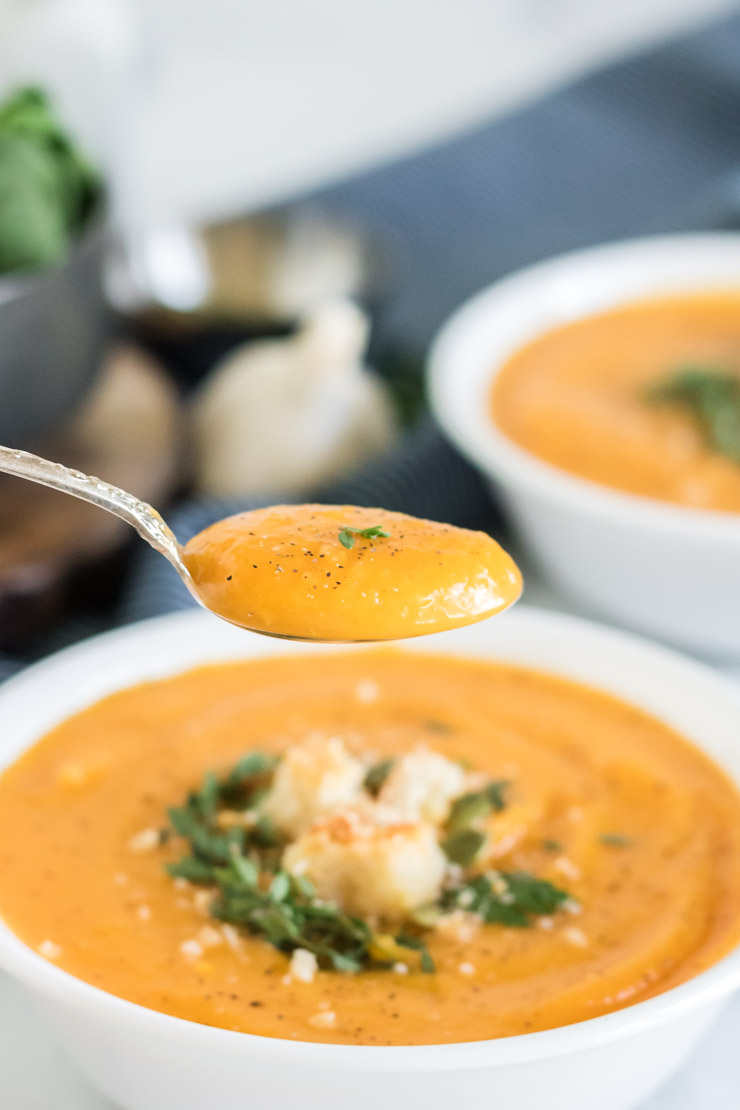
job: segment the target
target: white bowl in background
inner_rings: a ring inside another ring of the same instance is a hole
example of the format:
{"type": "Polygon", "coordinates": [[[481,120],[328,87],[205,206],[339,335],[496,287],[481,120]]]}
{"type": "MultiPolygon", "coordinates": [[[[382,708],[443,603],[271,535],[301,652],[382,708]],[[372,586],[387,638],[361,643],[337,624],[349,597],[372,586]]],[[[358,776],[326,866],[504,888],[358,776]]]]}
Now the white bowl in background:
{"type": "MultiPolygon", "coordinates": [[[[122,1110],[207,1110],[251,1110],[268,1106],[275,1110],[378,1110],[379,1106],[418,1105],[430,1110],[497,1105],[516,1110],[545,1106],[550,1110],[623,1110],[636,1105],[680,1065],[740,981],[740,948],[688,982],[623,1010],[562,1028],[498,1040],[414,1047],[356,1047],[271,1039],[200,1025],[142,1008],[77,979],[40,957],[0,922],[0,966],[31,989],[39,1012],[82,1073],[122,1110]]],[[[571,677],[607,690],[644,708],[688,736],[740,783],[740,695],[731,684],[700,665],[620,632],[525,607],[492,621],[415,641],[413,651],[437,651],[511,661],[571,677]]],[[[0,768],[9,765],[44,732],[74,712],[116,689],[222,659],[327,652],[327,647],[280,642],[249,635],[198,611],[150,621],[93,639],[34,666],[0,688],[0,768]]]]}
{"type": "Polygon", "coordinates": [[[654,237],[594,247],[539,263],[493,284],[463,305],[442,328],[431,349],[428,374],[431,403],[436,417],[446,434],[492,483],[529,551],[556,585],[595,611],[617,622],[709,655],[740,656],[740,515],[687,508],[613,489],[563,471],[513,443],[494,425],[490,413],[490,391],[496,374],[519,348],[542,333],[583,316],[646,297],[683,292],[740,289],[740,233],[721,232],[654,237]]]}

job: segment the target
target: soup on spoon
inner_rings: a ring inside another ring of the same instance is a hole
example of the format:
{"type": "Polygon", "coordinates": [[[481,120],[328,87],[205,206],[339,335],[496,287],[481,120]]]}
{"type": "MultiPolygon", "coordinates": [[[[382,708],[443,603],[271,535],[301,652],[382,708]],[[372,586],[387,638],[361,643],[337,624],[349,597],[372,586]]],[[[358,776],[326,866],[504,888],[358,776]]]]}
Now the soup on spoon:
{"type": "Polygon", "coordinates": [[[320,505],[279,506],[242,513],[215,523],[182,546],[159,513],[150,505],[100,479],[21,450],[0,446],[0,470],[75,496],[118,516],[170,562],[199,604],[237,626],[276,637],[324,641],[377,641],[417,636],[479,621],[504,610],[518,599],[522,586],[520,573],[509,555],[488,535],[378,509],[320,505]]]}
{"type": "Polygon", "coordinates": [[[211,611],[231,622],[266,634],[308,640],[345,641],[375,641],[411,637],[477,622],[506,609],[521,595],[521,575],[511,557],[488,535],[380,509],[310,504],[264,508],[226,518],[205,529],[185,545],[182,557],[196,596],[211,611]]]}

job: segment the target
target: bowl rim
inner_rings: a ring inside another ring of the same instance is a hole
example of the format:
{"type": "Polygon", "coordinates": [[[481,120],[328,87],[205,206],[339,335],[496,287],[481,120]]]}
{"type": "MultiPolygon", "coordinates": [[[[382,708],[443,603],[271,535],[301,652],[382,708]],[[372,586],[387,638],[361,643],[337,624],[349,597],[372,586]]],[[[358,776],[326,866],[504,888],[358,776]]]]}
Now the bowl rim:
{"type": "Polygon", "coordinates": [[[466,300],[444,323],[431,344],[426,366],[426,390],[432,413],[446,435],[462,453],[494,480],[522,487],[557,504],[561,508],[590,514],[595,523],[603,519],[613,524],[636,524],[648,530],[685,537],[740,543],[740,514],[682,505],[624,491],[566,471],[519,446],[500,431],[488,413],[490,390],[507,359],[527,342],[564,323],[648,297],[705,291],[711,293],[728,287],[740,292],[740,231],[711,231],[649,236],[607,242],[547,258],[500,278],[466,300]],[[496,346],[499,324],[512,305],[528,302],[535,291],[553,289],[556,284],[589,272],[598,287],[600,270],[603,280],[611,267],[640,262],[664,267],[666,260],[689,262],[693,256],[711,256],[722,262],[734,261],[735,281],[649,281],[644,291],[629,295],[608,295],[594,306],[568,312],[560,319],[536,325],[537,309],[532,310],[533,325],[526,337],[510,344],[498,358],[489,351],[496,346]]]}
{"type": "MultiPolygon", "coordinates": [[[[206,1026],[138,1005],[85,982],[44,959],[0,921],[0,968],[55,1002],[172,1042],[194,1043],[215,1053],[233,1050],[259,1052],[262,1058],[311,1067],[351,1071],[368,1068],[385,1072],[430,1071],[498,1066],[567,1055],[640,1033],[721,1001],[740,986],[740,945],[699,975],[658,995],[607,1014],[562,1027],[504,1038],[443,1044],[404,1046],[357,1046],[272,1038],[206,1026]]],[[[0,689],[0,712],[31,697],[42,703],[38,693],[57,679],[69,685],[69,675],[82,676],[92,659],[91,673],[107,676],[100,689],[76,702],[77,709],[129,684],[167,676],[206,663],[326,648],[263,641],[254,651],[239,650],[237,643],[247,646],[243,632],[215,620],[197,609],[144,621],[94,637],[53,655],[7,681],[0,689]],[[185,642],[196,644],[184,666],[177,656],[185,642]],[[169,644],[174,665],[160,658],[169,644]],[[157,663],[141,670],[145,653],[157,663]],[[120,681],[130,671],[140,675],[120,681]]],[[[557,637],[558,644],[577,641],[634,660],[633,675],[651,670],[668,675],[681,686],[697,688],[740,717],[740,690],[711,668],[627,633],[575,617],[522,606],[498,619],[533,646],[544,636],[557,637]]],[[[430,636],[444,651],[470,657],[507,658],[506,645],[490,652],[452,646],[466,629],[430,636]]],[[[34,732],[2,764],[9,765],[41,735],[34,732]]],[[[568,669],[525,662],[537,669],[568,675],[568,669]]],[[[77,710],[65,706],[52,715],[57,722],[77,710]]],[[[419,641],[412,642],[410,651],[420,650],[419,641]]],[[[509,658],[519,659],[516,649],[509,658]]]]}

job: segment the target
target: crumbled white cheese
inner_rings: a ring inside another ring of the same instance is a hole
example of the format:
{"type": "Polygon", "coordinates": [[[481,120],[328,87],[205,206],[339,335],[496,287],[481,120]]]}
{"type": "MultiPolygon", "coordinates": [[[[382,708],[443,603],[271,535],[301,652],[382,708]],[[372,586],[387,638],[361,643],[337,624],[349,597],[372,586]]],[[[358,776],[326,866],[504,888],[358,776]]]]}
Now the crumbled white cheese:
{"type": "Polygon", "coordinates": [[[42,942],[38,948],[39,953],[47,959],[52,961],[58,959],[62,953],[62,948],[52,941],[47,939],[42,942]]]}
{"type": "Polygon", "coordinates": [[[143,922],[147,922],[151,919],[152,913],[151,909],[147,904],[142,904],[138,906],[136,911],[138,919],[143,922]]]}
{"type": "Polygon", "coordinates": [[[566,878],[572,881],[577,881],[581,876],[580,868],[566,856],[560,856],[553,862],[553,867],[566,878]]]}
{"type": "Polygon", "coordinates": [[[224,937],[222,931],[211,925],[203,925],[197,935],[197,940],[203,949],[216,947],[224,943],[224,937]]]}
{"type": "Polygon", "coordinates": [[[286,752],[275,773],[272,786],[263,806],[263,812],[287,835],[295,837],[304,833],[319,816],[356,800],[360,795],[366,770],[363,763],[348,752],[341,738],[316,735],[308,738],[304,743],[292,747],[286,752]]]}
{"type": "Polygon", "coordinates": [[[160,834],[158,829],[154,828],[146,828],[133,835],[128,842],[129,849],[134,852],[141,853],[152,851],[160,845],[160,834]]]}
{"type": "Polygon", "coordinates": [[[180,952],[186,957],[190,959],[196,959],[203,955],[203,947],[197,940],[193,939],[184,940],[180,945],[180,952]]]}
{"type": "Polygon", "coordinates": [[[402,962],[397,962],[392,965],[392,971],[397,974],[401,975],[405,975],[409,974],[409,967],[406,963],[402,962]]]}
{"type": "Polygon", "coordinates": [[[387,814],[368,803],[364,807],[348,808],[320,820],[305,834],[288,847],[283,858],[283,867],[292,873],[309,875],[320,898],[337,902],[347,912],[364,917],[400,918],[418,906],[435,901],[439,895],[446,870],[446,858],[438,843],[436,831],[431,825],[421,822],[386,823],[387,814]]]}
{"type": "Polygon", "coordinates": [[[212,890],[201,888],[194,892],[192,898],[193,907],[202,915],[209,916],[210,907],[214,897],[214,894],[212,890]]]}
{"type": "Polygon", "coordinates": [[[356,697],[359,702],[366,705],[375,703],[378,699],[380,693],[378,683],[371,679],[364,679],[357,683],[355,690],[356,697]]]}
{"type": "Polygon", "coordinates": [[[448,862],[446,875],[451,885],[455,885],[464,877],[464,868],[458,864],[448,862]]]}
{"type": "Polygon", "coordinates": [[[570,926],[562,930],[562,935],[567,942],[573,946],[583,948],[587,947],[589,943],[587,936],[581,929],[574,926],[570,926]]]}
{"type": "Polygon", "coordinates": [[[298,948],[293,952],[290,962],[290,978],[299,980],[300,982],[307,983],[313,982],[318,968],[318,962],[316,956],[311,952],[305,949],[298,948]]]}
{"type": "Polygon", "coordinates": [[[467,976],[471,976],[475,975],[476,971],[475,967],[472,963],[468,962],[462,962],[458,967],[458,972],[463,975],[467,976]]]}
{"type": "Polygon", "coordinates": [[[237,955],[243,955],[243,946],[242,941],[237,929],[231,924],[225,923],[220,926],[221,932],[227,944],[237,955]]]}
{"type": "Polygon", "coordinates": [[[461,909],[457,909],[440,917],[435,926],[436,930],[443,935],[451,937],[463,943],[469,942],[479,930],[482,920],[480,916],[466,912],[461,909]]]}
{"type": "Polygon", "coordinates": [[[336,1013],[332,1011],[320,1011],[308,1018],[308,1023],[315,1028],[324,1029],[328,1029],[334,1027],[336,1023],[336,1013]]]}
{"type": "Polygon", "coordinates": [[[394,810],[404,819],[414,821],[423,820],[436,824],[444,822],[449,814],[452,801],[466,790],[466,773],[459,764],[425,747],[420,747],[396,760],[384,784],[379,796],[380,803],[394,810]]]}
{"type": "Polygon", "coordinates": [[[249,809],[244,811],[224,810],[218,814],[216,820],[219,828],[228,829],[236,827],[253,828],[257,823],[259,819],[259,814],[254,810],[249,809]]]}
{"type": "Polygon", "coordinates": [[[495,873],[490,873],[490,882],[493,893],[500,899],[509,893],[509,888],[507,882],[502,876],[495,873]]]}

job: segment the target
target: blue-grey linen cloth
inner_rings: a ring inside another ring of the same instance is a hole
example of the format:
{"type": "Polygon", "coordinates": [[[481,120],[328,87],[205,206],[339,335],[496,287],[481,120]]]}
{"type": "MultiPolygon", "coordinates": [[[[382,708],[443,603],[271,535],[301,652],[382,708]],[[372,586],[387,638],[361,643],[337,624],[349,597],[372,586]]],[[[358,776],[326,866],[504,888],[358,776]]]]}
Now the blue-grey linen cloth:
{"type": "MultiPolygon", "coordinates": [[[[385,338],[411,349],[423,349],[446,315],[472,292],[510,270],[557,252],[612,238],[697,227],[740,225],[740,17],[733,17],[602,70],[533,105],[436,148],[337,185],[308,199],[329,213],[351,218],[387,246],[396,282],[379,314],[378,325],[385,338]]],[[[496,532],[500,526],[483,482],[427,422],[408,438],[394,455],[311,495],[317,500],[377,505],[496,532]]],[[[0,656],[0,680],[37,657],[109,625],[156,615],[193,603],[167,561],[142,545],[135,558],[120,608],[112,617],[65,621],[23,658],[0,656]]],[[[167,516],[182,541],[219,517],[257,505],[253,502],[186,502],[167,516]]],[[[282,500],[277,489],[261,503],[282,500]]]]}

